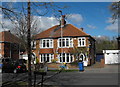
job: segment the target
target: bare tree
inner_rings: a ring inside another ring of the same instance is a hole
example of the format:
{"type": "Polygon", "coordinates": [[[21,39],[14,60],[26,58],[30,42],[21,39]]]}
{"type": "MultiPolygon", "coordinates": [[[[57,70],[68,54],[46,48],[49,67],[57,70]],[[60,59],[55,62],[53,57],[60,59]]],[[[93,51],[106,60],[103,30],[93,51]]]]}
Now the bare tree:
{"type": "Polygon", "coordinates": [[[112,19],[115,20],[119,18],[120,18],[120,1],[118,2],[113,2],[109,7],[110,11],[111,9],[112,15],[112,19]]]}
{"type": "Polygon", "coordinates": [[[2,13],[4,13],[4,18],[10,19],[12,22],[13,23],[15,24],[15,28],[13,28],[17,30],[15,31],[18,37],[19,36],[23,41],[23,42],[28,54],[28,86],[31,87],[32,82],[31,73],[31,53],[32,55],[31,46],[32,36],[33,36],[35,32],[34,31],[36,29],[36,25],[35,21],[32,21],[32,16],[35,15],[43,16],[48,13],[50,9],[52,9],[54,13],[57,10],[54,7],[53,3],[49,2],[45,3],[46,2],[42,3],[37,2],[39,3],[30,2],[30,0],[27,1],[29,2],[24,2],[22,6],[21,5],[19,6],[23,8],[20,8],[16,6],[14,6],[14,4],[9,2],[4,4],[2,5],[4,6],[0,6],[1,9],[2,7],[2,13]],[[45,10],[41,13],[40,9],[42,5],[45,10]],[[31,30],[32,28],[33,30],[32,32],[31,30]]]}
{"type": "Polygon", "coordinates": [[[113,2],[109,7],[112,13],[112,17],[113,21],[114,24],[117,19],[118,21],[118,39],[117,37],[118,43],[118,49],[120,49],[120,28],[119,30],[120,26],[119,24],[120,22],[120,1],[118,2],[113,2]]]}

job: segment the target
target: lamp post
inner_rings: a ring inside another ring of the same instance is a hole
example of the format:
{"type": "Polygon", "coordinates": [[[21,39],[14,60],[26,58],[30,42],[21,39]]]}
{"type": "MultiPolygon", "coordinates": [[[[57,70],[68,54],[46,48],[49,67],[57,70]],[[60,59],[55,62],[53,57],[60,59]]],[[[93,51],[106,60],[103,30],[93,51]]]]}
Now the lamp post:
{"type": "Polygon", "coordinates": [[[62,15],[63,15],[61,10],[59,10],[57,11],[61,13],[60,25],[61,33],[61,60],[63,64],[63,52],[62,45],[63,47],[62,41],[63,35],[62,22],[62,15]]]}

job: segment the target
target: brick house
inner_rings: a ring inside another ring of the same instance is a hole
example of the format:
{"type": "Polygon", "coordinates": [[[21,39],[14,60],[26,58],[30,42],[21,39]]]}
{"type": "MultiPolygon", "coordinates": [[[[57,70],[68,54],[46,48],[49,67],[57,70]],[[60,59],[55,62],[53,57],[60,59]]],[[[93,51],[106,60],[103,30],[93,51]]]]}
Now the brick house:
{"type": "Polygon", "coordinates": [[[63,21],[61,26],[59,25],[54,26],[40,33],[35,36],[35,40],[33,44],[32,42],[32,46],[34,47],[33,52],[35,54],[36,58],[38,58],[40,63],[42,63],[46,61],[49,63],[47,64],[52,64],[53,60],[57,60],[55,61],[59,64],[66,62],[65,63],[69,64],[73,62],[78,60],[78,59],[83,61],[85,66],[87,66],[95,63],[95,39],[89,35],[84,32],[82,27],[81,29],[80,29],[76,27],[71,24],[66,24],[66,23],[63,16],[62,21],[63,21]],[[62,34],[62,38],[61,36],[62,34]]]}
{"type": "Polygon", "coordinates": [[[1,32],[0,33],[0,58],[9,58],[18,59],[19,57],[19,44],[20,40],[14,35],[9,32],[11,31],[3,31],[1,32]]]}

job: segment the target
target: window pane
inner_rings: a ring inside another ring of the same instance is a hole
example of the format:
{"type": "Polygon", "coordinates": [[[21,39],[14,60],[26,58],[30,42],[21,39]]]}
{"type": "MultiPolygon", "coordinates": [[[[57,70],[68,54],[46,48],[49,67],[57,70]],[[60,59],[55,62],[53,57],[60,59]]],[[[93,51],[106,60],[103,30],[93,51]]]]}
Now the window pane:
{"type": "Polygon", "coordinates": [[[59,39],[59,47],[61,47],[61,39],[59,39]]]}
{"type": "Polygon", "coordinates": [[[85,45],[83,40],[82,43],[83,47],[85,45]]]}
{"type": "Polygon", "coordinates": [[[79,44],[81,47],[81,39],[79,39],[79,44]]]}
{"type": "Polygon", "coordinates": [[[47,45],[46,43],[47,46],[45,47],[49,47],[49,40],[46,40],[47,45]]]}
{"type": "Polygon", "coordinates": [[[45,61],[49,62],[49,54],[45,54],[47,55],[46,59],[48,60],[45,61]]]}
{"type": "Polygon", "coordinates": [[[45,47],[45,40],[43,40],[43,47],[45,47]]]}
{"type": "Polygon", "coordinates": [[[60,53],[59,57],[60,55],[60,62],[62,62],[62,55],[60,53]]]}
{"type": "Polygon", "coordinates": [[[69,61],[69,54],[66,54],[66,57],[68,63],[69,61]]]}
{"type": "Polygon", "coordinates": [[[65,39],[62,39],[62,47],[65,47],[65,39]]]}
{"type": "Polygon", "coordinates": [[[65,54],[63,54],[63,62],[65,62],[65,54]]]}
{"type": "Polygon", "coordinates": [[[69,44],[69,39],[66,39],[66,45],[68,48],[69,44]]]}
{"type": "Polygon", "coordinates": [[[50,40],[50,47],[53,47],[53,40],[50,40]]]}
{"type": "Polygon", "coordinates": [[[70,62],[74,61],[73,60],[72,55],[70,55],[70,62]]]}

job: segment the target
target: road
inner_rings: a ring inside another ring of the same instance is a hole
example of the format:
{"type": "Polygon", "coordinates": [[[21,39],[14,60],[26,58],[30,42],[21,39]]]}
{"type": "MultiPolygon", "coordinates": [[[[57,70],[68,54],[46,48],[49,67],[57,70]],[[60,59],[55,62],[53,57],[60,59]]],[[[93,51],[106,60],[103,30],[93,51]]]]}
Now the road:
{"type": "Polygon", "coordinates": [[[118,83],[118,74],[116,73],[93,73],[95,74],[91,73],[87,73],[75,72],[62,72],[64,73],[60,73],[60,74],[55,76],[55,77],[52,78],[47,81],[46,79],[45,84],[50,85],[117,85],[118,83]]]}
{"type": "MultiPolygon", "coordinates": [[[[88,69],[83,72],[76,71],[70,72],[61,72],[61,73],[56,75],[51,78],[46,80],[44,83],[44,85],[60,85],[58,86],[62,85],[60,86],[66,85],[64,86],[70,85],[74,86],[79,85],[118,85],[118,67],[114,66],[107,66],[107,67],[100,69],[88,69]]],[[[27,82],[28,77],[28,73],[12,74],[14,73],[3,73],[2,76],[2,83],[6,84],[7,83],[17,81],[22,81],[27,82]]],[[[48,78],[55,74],[57,72],[48,72],[46,76],[44,77],[47,78],[48,78]]],[[[41,81],[41,76],[39,75],[37,75],[37,83],[41,81]]]]}

